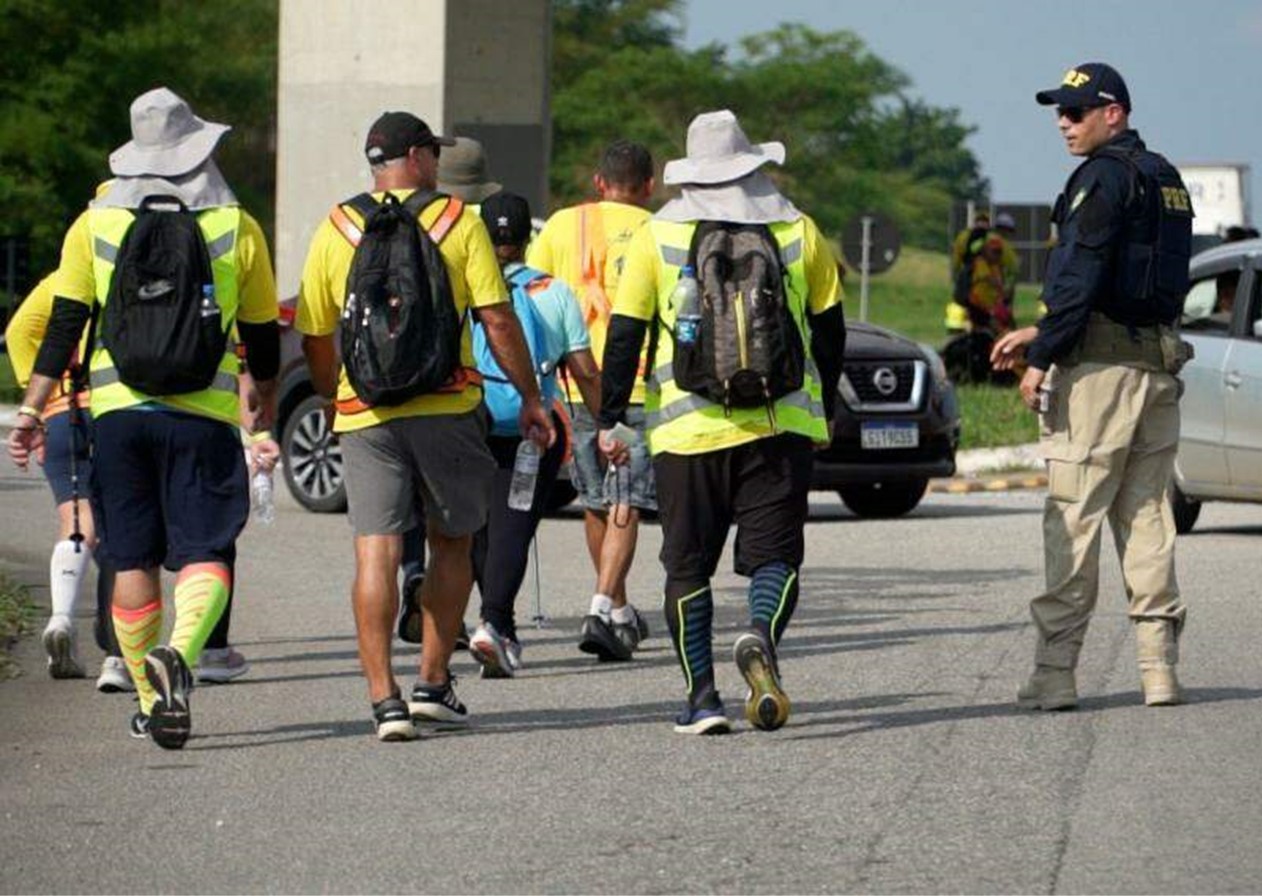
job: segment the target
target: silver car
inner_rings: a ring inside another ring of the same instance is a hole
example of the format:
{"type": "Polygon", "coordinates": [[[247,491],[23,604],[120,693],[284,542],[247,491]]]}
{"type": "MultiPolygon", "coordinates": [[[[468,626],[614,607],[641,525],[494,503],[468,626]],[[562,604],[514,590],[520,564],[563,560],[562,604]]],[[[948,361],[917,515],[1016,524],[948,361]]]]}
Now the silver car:
{"type": "Polygon", "coordinates": [[[1205,500],[1262,501],[1262,239],[1223,244],[1193,257],[1190,270],[1192,284],[1185,301],[1182,324],[1184,337],[1195,346],[1195,357],[1182,371],[1186,389],[1181,401],[1182,422],[1172,501],[1178,532],[1190,532],[1205,500]]]}

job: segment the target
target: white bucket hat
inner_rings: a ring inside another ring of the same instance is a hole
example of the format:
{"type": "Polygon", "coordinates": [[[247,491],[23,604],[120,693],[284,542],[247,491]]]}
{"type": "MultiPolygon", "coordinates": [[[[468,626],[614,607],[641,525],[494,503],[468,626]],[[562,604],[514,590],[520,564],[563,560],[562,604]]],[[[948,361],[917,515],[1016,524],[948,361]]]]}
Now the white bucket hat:
{"type": "Polygon", "coordinates": [[[664,183],[668,185],[683,184],[711,185],[736,180],[751,173],[769,162],[782,165],[785,159],[785,146],[777,141],[753,145],[749,140],[732,112],[727,109],[699,114],[689,125],[686,140],[687,157],[666,162],[663,174],[664,183]]]}
{"type": "Polygon", "coordinates": [[[169,89],[162,87],[144,93],[133,102],[130,108],[131,126],[133,139],[110,154],[109,163],[112,173],[120,177],[157,176],[166,178],[179,177],[195,170],[208,160],[221,137],[232,128],[227,125],[205,121],[195,115],[185,101],[169,89]]]}

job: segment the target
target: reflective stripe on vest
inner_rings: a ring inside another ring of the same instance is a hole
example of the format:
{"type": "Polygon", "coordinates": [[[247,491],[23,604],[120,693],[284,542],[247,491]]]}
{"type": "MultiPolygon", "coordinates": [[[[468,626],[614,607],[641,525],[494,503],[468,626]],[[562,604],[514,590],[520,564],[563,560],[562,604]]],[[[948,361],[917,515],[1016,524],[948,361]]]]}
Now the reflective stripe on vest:
{"type": "MultiPolygon", "coordinates": [[[[122,382],[102,339],[98,336],[89,367],[92,387],[91,410],[95,416],[157,400],[179,410],[237,425],[239,410],[237,375],[240,369],[233,340],[229,337],[217,372],[210,386],[197,392],[173,396],[151,396],[132,389],[122,382]]],[[[236,321],[239,299],[239,276],[235,251],[241,212],[236,206],[224,206],[197,212],[197,219],[210,256],[216,300],[221,309],[223,326],[230,335],[236,321]]],[[[102,208],[89,210],[89,224],[93,247],[93,269],[97,303],[103,308],[107,301],[120,247],[135,218],[133,211],[116,208],[102,208]]]]}
{"type": "Polygon", "coordinates": [[[650,451],[654,454],[665,453],[693,454],[737,445],[760,438],[790,431],[823,443],[828,437],[818,368],[810,357],[810,332],[806,317],[808,287],[803,250],[804,226],[801,220],[768,225],[778,245],[786,272],[786,288],[791,314],[798,327],[807,354],[803,388],[778,399],[770,409],[763,407],[730,409],[675,386],[672,361],[675,312],[669,299],[689,253],[695,223],[679,223],[652,219],[649,224],[661,256],[658,285],[657,324],[659,328],[654,371],[649,381],[645,407],[650,451]]]}

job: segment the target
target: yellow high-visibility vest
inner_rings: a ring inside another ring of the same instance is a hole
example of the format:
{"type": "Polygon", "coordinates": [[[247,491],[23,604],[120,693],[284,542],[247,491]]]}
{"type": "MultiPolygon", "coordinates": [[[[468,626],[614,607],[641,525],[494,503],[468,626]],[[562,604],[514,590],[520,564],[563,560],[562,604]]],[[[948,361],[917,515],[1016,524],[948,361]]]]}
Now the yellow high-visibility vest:
{"type": "Polygon", "coordinates": [[[770,410],[764,407],[729,409],[676,385],[672,368],[673,335],[676,313],[669,300],[687,260],[696,222],[681,223],[653,219],[648,223],[661,256],[658,285],[657,320],[658,331],[652,372],[648,380],[645,405],[650,453],[698,454],[718,450],[787,432],[799,434],[821,443],[828,439],[820,375],[810,353],[810,332],[807,317],[808,284],[803,256],[805,227],[802,221],[774,223],[768,226],[778,244],[787,275],[785,286],[791,315],[798,328],[806,355],[803,387],[776,400],[770,410]]]}
{"type": "MultiPolygon", "coordinates": [[[[204,390],[172,396],[153,396],[134,390],[121,381],[109,352],[98,337],[89,366],[92,389],[91,410],[94,417],[154,401],[182,411],[238,425],[239,409],[237,377],[240,367],[232,339],[228,338],[223,357],[211,385],[204,390]]],[[[224,206],[197,212],[197,219],[210,255],[216,301],[221,310],[221,323],[230,337],[235,325],[239,299],[236,243],[241,215],[238,206],[224,206]]],[[[121,245],[136,216],[130,209],[103,208],[89,210],[89,227],[93,241],[93,266],[97,303],[103,307],[96,313],[103,314],[121,245]]]]}

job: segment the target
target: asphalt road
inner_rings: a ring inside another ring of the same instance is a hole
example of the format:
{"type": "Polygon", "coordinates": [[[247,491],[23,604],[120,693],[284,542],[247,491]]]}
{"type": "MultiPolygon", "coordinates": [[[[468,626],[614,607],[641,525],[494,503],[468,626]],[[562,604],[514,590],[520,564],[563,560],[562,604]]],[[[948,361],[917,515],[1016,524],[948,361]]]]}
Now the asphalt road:
{"type": "MultiPolygon", "coordinates": [[[[1178,708],[1144,709],[1115,561],[1106,556],[1101,602],[1082,661],[1079,711],[1048,715],[1019,712],[1011,702],[1033,647],[1025,602],[1041,585],[1040,493],[931,495],[910,519],[858,522],[823,494],[810,527],[801,605],[782,652],[794,716],[781,732],[692,739],[671,733],[682,685],[657,611],[659,529],[648,526],[632,577],[633,599],[653,610],[654,638],[630,666],[600,666],[572,647],[592,581],[576,516],[546,521],[539,538],[546,628],[524,630],[526,671],[514,681],[481,681],[468,657],[457,658],[458,691],[476,717],[472,730],[387,746],[372,739],[347,596],[352,558],[346,520],[305,514],[283,494],[277,522],[244,533],[234,640],[254,665],[247,678],[194,693],[195,736],[181,753],[127,737],[128,697],[98,695],[88,682],[51,682],[35,638],[15,650],[26,674],[0,685],[0,890],[7,892],[1082,892],[1257,892],[1262,890],[1262,605],[1259,583],[1262,507],[1208,505],[1195,534],[1180,539],[1179,569],[1190,610],[1181,674],[1191,703],[1178,708]]],[[[54,531],[49,497],[38,475],[21,475],[0,458],[0,561],[48,598],[41,584],[54,531]]],[[[716,656],[730,714],[738,715],[742,689],[728,652],[744,618],[744,587],[725,567],[717,579],[716,656]]],[[[405,683],[415,671],[412,653],[399,648],[395,668],[405,683]]],[[[80,618],[82,653],[96,663],[87,616],[80,618]]],[[[519,608],[527,619],[535,596],[531,575],[519,608]]]]}

